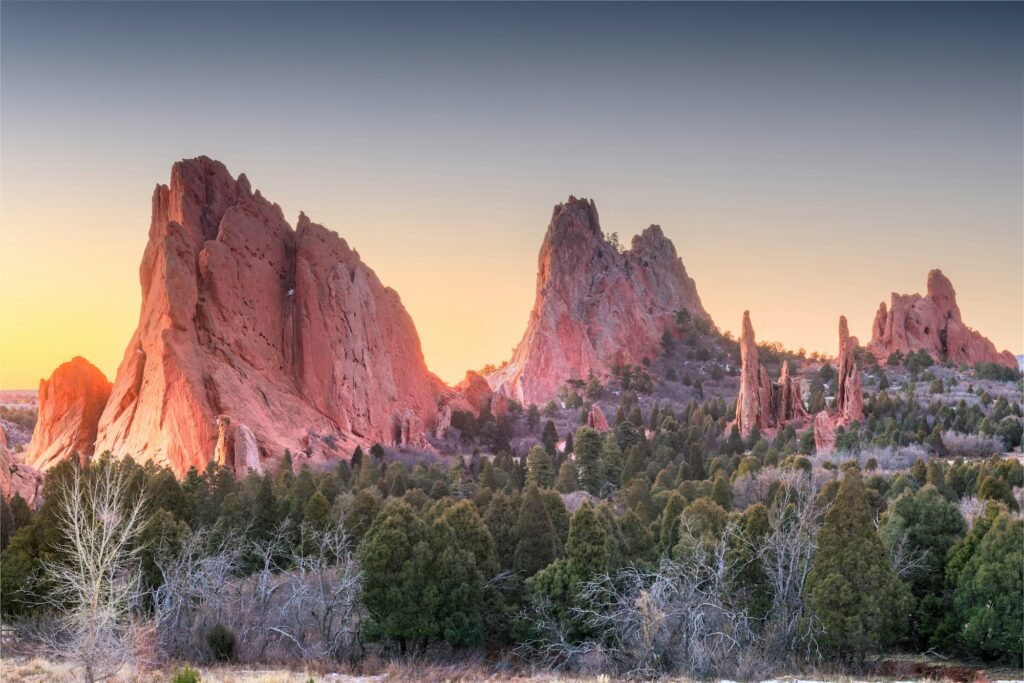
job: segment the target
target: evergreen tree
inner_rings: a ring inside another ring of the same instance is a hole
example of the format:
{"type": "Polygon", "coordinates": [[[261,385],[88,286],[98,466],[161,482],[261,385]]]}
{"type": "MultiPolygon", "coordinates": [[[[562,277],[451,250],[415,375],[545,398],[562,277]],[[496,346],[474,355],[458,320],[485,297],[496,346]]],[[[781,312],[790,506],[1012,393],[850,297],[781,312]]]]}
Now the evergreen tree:
{"type": "Polygon", "coordinates": [[[958,507],[946,499],[934,485],[929,484],[915,492],[905,492],[895,501],[887,514],[881,530],[883,540],[890,547],[903,542],[907,551],[919,557],[921,561],[906,578],[917,606],[910,620],[910,636],[919,650],[927,649],[928,644],[947,610],[945,591],[945,561],[951,549],[964,534],[967,529],[958,507]]]}
{"type": "Polygon", "coordinates": [[[561,555],[568,536],[570,524],[570,516],[561,497],[555,490],[542,490],[541,494],[546,510],[557,540],[555,550],[556,557],[561,555]]]}
{"type": "Polygon", "coordinates": [[[558,435],[554,422],[551,420],[547,420],[544,426],[541,439],[541,442],[544,448],[551,457],[554,457],[557,451],[558,435]]]}
{"type": "Polygon", "coordinates": [[[429,616],[426,623],[428,637],[444,640],[456,647],[478,646],[483,643],[483,624],[484,580],[473,553],[463,547],[456,533],[442,516],[430,526],[425,542],[419,544],[415,550],[415,564],[423,568],[424,588],[419,600],[423,613],[429,616]]]}
{"type": "Polygon", "coordinates": [[[541,446],[535,446],[530,449],[527,458],[527,472],[526,481],[527,485],[535,485],[542,488],[550,488],[554,482],[554,472],[553,465],[550,454],[541,446]]]}
{"type": "Polygon", "coordinates": [[[575,465],[571,460],[567,459],[562,462],[559,469],[558,476],[555,486],[556,490],[562,493],[570,493],[579,489],[579,484],[575,465]]]}
{"type": "Polygon", "coordinates": [[[624,467],[623,456],[617,438],[610,433],[605,436],[602,447],[600,467],[604,481],[616,488],[621,487],[624,467]]]}
{"type": "Polygon", "coordinates": [[[851,469],[846,472],[834,503],[829,510],[818,538],[818,548],[806,584],[810,608],[824,629],[817,639],[824,652],[859,661],[870,651],[876,651],[900,638],[904,633],[911,604],[909,593],[891,567],[888,555],[874,527],[867,495],[859,471],[851,469]]]}
{"type": "Polygon", "coordinates": [[[727,478],[724,474],[720,472],[714,481],[711,493],[711,498],[720,506],[727,511],[732,510],[732,492],[731,487],[727,478]]]}
{"type": "Polygon", "coordinates": [[[686,500],[677,492],[673,491],[669,495],[662,512],[661,516],[659,540],[659,548],[663,551],[669,551],[674,548],[679,539],[680,516],[686,507],[686,500]]]}
{"type": "Polygon", "coordinates": [[[425,563],[429,562],[432,550],[427,543],[427,527],[408,504],[401,500],[391,499],[374,521],[359,547],[359,556],[363,574],[363,598],[369,617],[364,626],[364,633],[369,639],[394,638],[398,640],[404,653],[410,641],[416,642],[437,631],[431,611],[423,608],[424,591],[429,577],[425,575],[425,563]]]}
{"type": "Polygon", "coordinates": [[[518,538],[517,531],[518,506],[513,498],[505,493],[499,492],[494,495],[484,515],[483,520],[492,537],[496,553],[496,558],[501,569],[508,570],[513,568],[514,558],[518,538]]]}
{"type": "Polygon", "coordinates": [[[485,580],[494,576],[498,571],[498,563],[494,540],[487,526],[481,518],[475,506],[470,501],[459,501],[443,512],[441,518],[453,531],[460,547],[473,555],[475,566],[482,574],[485,580]]]}
{"type": "Polygon", "coordinates": [[[602,446],[601,437],[596,430],[586,427],[580,427],[576,433],[574,449],[576,466],[579,479],[582,488],[593,495],[597,495],[603,482],[603,475],[600,464],[602,446]]]}
{"type": "Polygon", "coordinates": [[[513,569],[525,577],[532,576],[552,562],[556,556],[558,540],[539,490],[536,486],[529,486],[523,494],[516,527],[516,543],[513,564],[513,569]]]}
{"type": "Polygon", "coordinates": [[[1024,649],[1024,538],[1024,521],[1013,518],[1007,511],[1001,511],[992,521],[973,554],[959,574],[954,598],[955,614],[961,625],[959,635],[968,651],[993,660],[1002,660],[1017,666],[1021,666],[1024,649]]]}

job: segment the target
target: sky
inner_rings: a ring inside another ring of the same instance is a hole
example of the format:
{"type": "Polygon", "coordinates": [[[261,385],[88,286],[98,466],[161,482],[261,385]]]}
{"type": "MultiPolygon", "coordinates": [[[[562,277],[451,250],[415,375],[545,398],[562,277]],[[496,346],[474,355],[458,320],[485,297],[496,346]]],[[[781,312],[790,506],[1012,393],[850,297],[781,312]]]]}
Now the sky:
{"type": "Polygon", "coordinates": [[[293,223],[301,210],[343,236],[402,299],[417,325],[429,368],[451,382],[468,370],[507,359],[524,330],[535,292],[537,254],[553,205],[573,195],[595,199],[604,230],[628,238],[654,222],[672,239],[710,314],[721,329],[737,332],[748,308],[759,340],[835,354],[840,313],[865,343],[877,305],[893,292],[923,292],[928,270],[939,266],[954,283],[965,322],[1016,354],[1024,352],[1024,132],[1024,5],[979,3],[643,4],[17,3],[0,3],[0,389],[33,388],[60,363],[82,354],[112,378],[137,321],[140,302],[138,268],[147,236],[152,188],[167,181],[173,161],[203,154],[220,160],[278,204],[293,223]]]}

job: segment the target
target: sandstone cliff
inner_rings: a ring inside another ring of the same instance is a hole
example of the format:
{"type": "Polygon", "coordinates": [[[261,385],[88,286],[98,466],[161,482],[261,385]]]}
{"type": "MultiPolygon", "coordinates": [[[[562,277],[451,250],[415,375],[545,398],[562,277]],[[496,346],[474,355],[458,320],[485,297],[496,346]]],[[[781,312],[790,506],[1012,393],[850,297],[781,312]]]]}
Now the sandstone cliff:
{"type": "Polygon", "coordinates": [[[636,364],[659,353],[659,341],[664,330],[674,325],[675,311],[684,309],[699,317],[709,319],[699,299],[694,281],[689,277],[671,242],[657,225],[652,225],[633,238],[630,250],[620,251],[602,232],[594,202],[570,197],[568,203],[556,205],[540,251],[535,301],[526,330],[509,363],[488,377],[492,387],[524,403],[542,403],[556,396],[566,379],[606,375],[616,362],[636,364]]]}
{"type": "MultiPolygon", "coordinates": [[[[434,424],[444,386],[425,366],[417,332],[395,291],[385,287],[341,237],[301,215],[294,231],[277,207],[252,190],[244,174],[235,180],[222,163],[202,157],[174,164],[169,185],[156,187],[148,242],[140,269],[142,303],[138,326],[125,351],[109,400],[99,420],[96,450],[169,465],[180,476],[192,466],[202,470],[212,458],[243,472],[291,450],[298,460],[338,457],[371,443],[424,445],[424,436],[434,424]]],[[[40,444],[52,442],[40,434],[40,444]]]]}
{"type": "Polygon", "coordinates": [[[38,419],[30,442],[25,453],[25,464],[37,469],[45,470],[75,455],[83,461],[93,455],[98,421],[111,392],[111,384],[99,369],[80,356],[57,367],[49,379],[40,381],[38,400],[38,419]]]}
{"type": "Polygon", "coordinates": [[[963,324],[953,285],[941,270],[935,269],[928,274],[926,295],[892,293],[889,307],[882,301],[876,314],[872,330],[872,338],[867,348],[883,363],[892,352],[907,353],[923,349],[937,360],[947,358],[954,363],[972,365],[985,361],[1017,369],[1016,358],[1008,351],[998,352],[994,344],[978,332],[963,324]]]}

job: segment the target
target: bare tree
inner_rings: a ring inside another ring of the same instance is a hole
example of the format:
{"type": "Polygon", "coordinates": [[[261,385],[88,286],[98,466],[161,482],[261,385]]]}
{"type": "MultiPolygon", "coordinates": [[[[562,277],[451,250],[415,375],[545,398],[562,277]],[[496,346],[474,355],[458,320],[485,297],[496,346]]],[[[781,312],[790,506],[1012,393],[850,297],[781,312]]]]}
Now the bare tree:
{"type": "Polygon", "coordinates": [[[267,661],[272,659],[339,660],[352,655],[358,646],[357,636],[363,611],[360,600],[361,572],[340,517],[322,528],[303,527],[301,547],[292,549],[290,527],[283,525],[265,539],[245,540],[244,533],[231,535],[213,544],[211,534],[200,529],[185,540],[179,553],[157,559],[164,581],[153,595],[162,652],[170,658],[195,657],[195,653],[206,651],[205,635],[214,624],[222,624],[238,637],[240,661],[267,661]],[[250,575],[241,576],[244,557],[257,558],[258,569],[250,575]]]}
{"type": "Polygon", "coordinates": [[[45,565],[44,572],[52,590],[45,599],[56,611],[58,627],[52,645],[56,652],[81,670],[82,679],[90,683],[113,676],[138,655],[145,629],[135,614],[142,595],[138,540],[144,525],[144,494],[131,495],[126,469],[111,461],[106,461],[91,469],[91,476],[76,468],[67,488],[61,493],[55,510],[62,538],[56,549],[59,560],[45,565]]]}

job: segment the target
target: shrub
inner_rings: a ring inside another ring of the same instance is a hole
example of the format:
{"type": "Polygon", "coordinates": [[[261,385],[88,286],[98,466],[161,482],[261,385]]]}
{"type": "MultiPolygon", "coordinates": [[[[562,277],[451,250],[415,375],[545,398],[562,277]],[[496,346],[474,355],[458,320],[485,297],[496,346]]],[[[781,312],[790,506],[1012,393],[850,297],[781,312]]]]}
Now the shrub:
{"type": "Polygon", "coordinates": [[[185,668],[177,670],[172,676],[171,683],[200,683],[201,679],[199,672],[192,667],[186,666],[185,668]]]}
{"type": "Polygon", "coordinates": [[[980,362],[975,367],[975,373],[979,378],[997,381],[1016,381],[1021,378],[1021,373],[1016,369],[989,362],[980,362]]]}
{"type": "Polygon", "coordinates": [[[206,642],[211,654],[215,660],[224,662],[234,659],[236,644],[236,640],[235,636],[227,627],[219,623],[208,629],[206,636],[206,642]]]}

